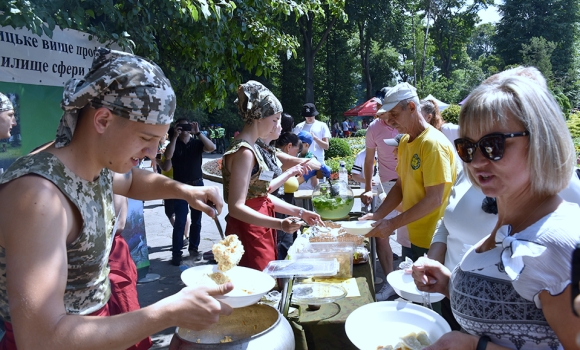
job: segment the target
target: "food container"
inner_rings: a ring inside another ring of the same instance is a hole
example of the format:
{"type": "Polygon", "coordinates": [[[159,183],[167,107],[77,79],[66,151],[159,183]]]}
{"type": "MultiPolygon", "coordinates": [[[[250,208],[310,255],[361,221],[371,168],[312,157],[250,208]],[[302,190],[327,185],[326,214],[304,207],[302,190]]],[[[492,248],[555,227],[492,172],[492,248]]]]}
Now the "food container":
{"type": "Polygon", "coordinates": [[[362,264],[368,262],[369,256],[369,251],[363,246],[357,246],[353,254],[353,264],[362,264]]]}
{"type": "Polygon", "coordinates": [[[329,259],[334,258],[338,261],[339,267],[337,274],[331,277],[344,278],[348,278],[352,277],[353,263],[353,256],[355,245],[351,242],[323,242],[321,243],[311,243],[307,244],[301,249],[297,251],[293,258],[297,260],[319,258],[329,259]]]}
{"type": "Polygon", "coordinates": [[[320,182],[313,191],[312,196],[312,203],[314,211],[322,217],[320,218],[333,220],[340,219],[347,217],[354,204],[354,195],[352,189],[343,181],[336,181],[331,184],[327,182],[320,182]]]}
{"type": "Polygon", "coordinates": [[[333,258],[318,259],[314,258],[312,259],[290,260],[274,260],[269,263],[264,270],[265,273],[274,278],[312,277],[317,276],[335,276],[339,267],[337,259],[333,258]]]}

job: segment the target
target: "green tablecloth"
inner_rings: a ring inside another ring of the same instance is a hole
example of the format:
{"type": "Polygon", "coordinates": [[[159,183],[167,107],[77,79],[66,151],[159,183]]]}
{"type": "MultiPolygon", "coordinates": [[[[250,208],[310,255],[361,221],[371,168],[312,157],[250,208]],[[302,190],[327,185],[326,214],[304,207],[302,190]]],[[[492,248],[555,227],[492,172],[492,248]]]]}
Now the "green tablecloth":
{"type": "Polygon", "coordinates": [[[350,341],[347,336],[345,330],[345,322],[350,313],[359,307],[375,301],[374,287],[372,269],[369,261],[365,264],[357,265],[353,266],[353,277],[355,277],[360,293],[360,297],[344,298],[336,302],[321,305],[320,309],[315,311],[308,311],[306,305],[299,305],[299,315],[290,314],[289,320],[294,330],[297,350],[348,349],[357,349],[350,341]]]}

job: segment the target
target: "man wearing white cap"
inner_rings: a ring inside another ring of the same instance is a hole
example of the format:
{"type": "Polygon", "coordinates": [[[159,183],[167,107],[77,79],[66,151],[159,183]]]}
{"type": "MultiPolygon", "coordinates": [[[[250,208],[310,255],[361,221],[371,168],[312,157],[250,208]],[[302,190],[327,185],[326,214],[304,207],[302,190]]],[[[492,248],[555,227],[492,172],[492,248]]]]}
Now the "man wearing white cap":
{"type": "Polygon", "coordinates": [[[372,214],[368,214],[361,219],[375,219],[374,228],[367,236],[386,238],[396,229],[407,224],[414,261],[428,251],[436,224],[441,217],[446,206],[452,185],[456,177],[455,158],[452,144],[444,135],[426,122],[420,112],[420,103],[415,88],[407,83],[400,83],[386,93],[383,105],[377,113],[387,113],[387,123],[405,135],[399,141],[397,171],[399,178],[379,208],[372,214]],[[395,209],[402,202],[402,214],[389,219],[384,217],[395,209]]]}
{"type": "MultiPolygon", "coordinates": [[[[387,123],[387,112],[377,113],[378,118],[373,121],[367,129],[365,141],[366,152],[362,174],[371,174],[375,158],[374,155],[377,153],[378,169],[381,186],[375,187],[380,195],[384,192],[388,193],[395,183],[398,177],[396,170],[397,161],[393,153],[395,147],[387,145],[383,140],[395,137],[399,132],[387,123]]],[[[387,274],[393,271],[393,256],[389,241],[388,234],[386,239],[380,238],[376,238],[377,250],[377,255],[384,273],[387,274]]],[[[374,199],[371,184],[371,177],[366,175],[364,188],[368,190],[361,196],[361,200],[365,205],[369,205],[374,199]]],[[[377,301],[382,301],[386,300],[396,292],[386,282],[381,289],[376,295],[377,301]]],[[[395,216],[397,212],[393,210],[387,217],[395,216]]],[[[385,93],[390,88],[382,88],[385,93]]]]}

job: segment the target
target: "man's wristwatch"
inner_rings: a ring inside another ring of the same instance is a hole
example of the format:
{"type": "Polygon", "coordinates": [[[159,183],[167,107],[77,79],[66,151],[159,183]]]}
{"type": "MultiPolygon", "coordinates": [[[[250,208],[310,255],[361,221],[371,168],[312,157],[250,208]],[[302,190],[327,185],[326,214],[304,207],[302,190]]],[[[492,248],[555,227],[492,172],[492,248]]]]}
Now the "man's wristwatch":
{"type": "Polygon", "coordinates": [[[302,208],[300,208],[298,216],[301,220],[304,212],[304,209],[302,208]]]}
{"type": "Polygon", "coordinates": [[[198,132],[193,134],[196,136],[199,136],[201,133],[202,132],[198,132]]]}

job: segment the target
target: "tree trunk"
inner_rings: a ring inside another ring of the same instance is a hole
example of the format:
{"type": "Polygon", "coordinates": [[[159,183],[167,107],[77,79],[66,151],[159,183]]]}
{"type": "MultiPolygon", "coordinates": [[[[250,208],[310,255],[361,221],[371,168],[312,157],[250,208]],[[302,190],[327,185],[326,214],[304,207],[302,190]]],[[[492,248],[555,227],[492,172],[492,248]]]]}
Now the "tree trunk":
{"type": "Polygon", "coordinates": [[[313,39],[313,28],[314,14],[310,12],[307,19],[303,16],[299,18],[300,28],[303,38],[305,69],[305,103],[315,103],[314,92],[314,64],[315,56],[321,47],[327,40],[329,33],[338,18],[334,17],[326,29],[318,44],[314,48],[313,39]]]}
{"type": "Polygon", "coordinates": [[[423,49],[422,67],[421,70],[421,89],[422,89],[424,85],[423,81],[424,81],[425,66],[426,58],[426,54],[427,44],[429,32],[430,23],[430,19],[431,13],[430,15],[431,7],[431,0],[429,0],[428,5],[426,10],[427,22],[425,33],[423,49]]]}
{"type": "Polygon", "coordinates": [[[417,60],[416,53],[416,39],[415,20],[415,16],[412,12],[411,16],[412,24],[412,29],[413,33],[412,35],[413,39],[412,42],[413,62],[413,85],[417,86],[417,75],[416,58],[417,60]]]}
{"type": "Polygon", "coordinates": [[[312,44],[313,35],[312,31],[313,21],[313,14],[310,12],[308,18],[302,17],[299,19],[301,23],[301,29],[303,36],[304,59],[305,65],[305,94],[304,99],[305,103],[314,103],[314,54],[312,44]]]}

